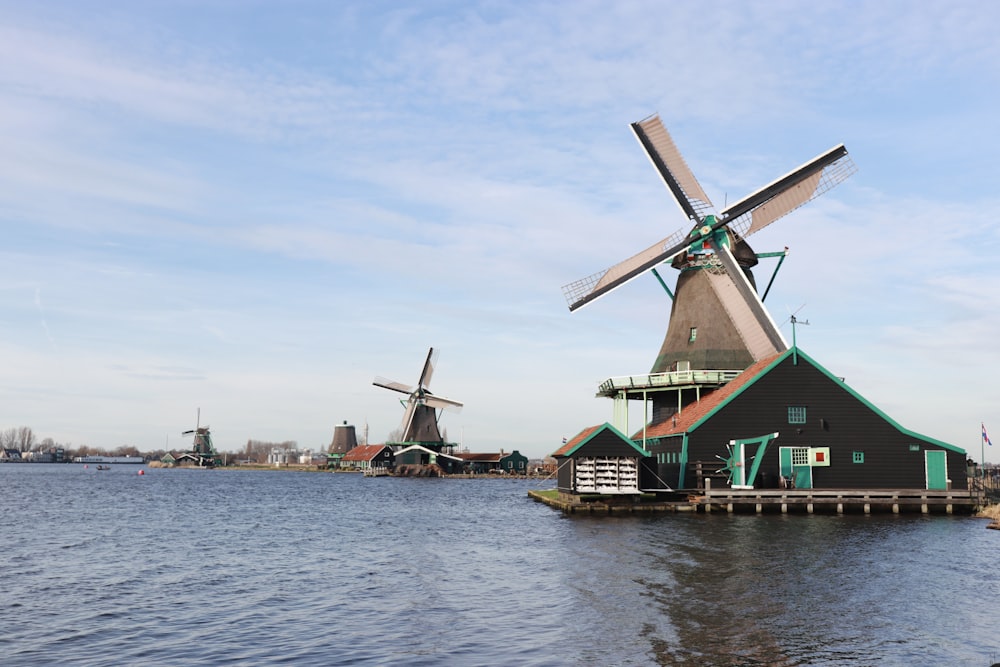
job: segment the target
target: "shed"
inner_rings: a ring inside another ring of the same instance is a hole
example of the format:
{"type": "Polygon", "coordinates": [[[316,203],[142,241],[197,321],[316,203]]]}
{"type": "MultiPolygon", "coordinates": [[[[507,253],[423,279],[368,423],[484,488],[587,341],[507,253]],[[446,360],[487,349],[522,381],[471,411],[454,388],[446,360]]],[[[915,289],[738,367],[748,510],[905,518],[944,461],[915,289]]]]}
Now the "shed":
{"type": "Polygon", "coordinates": [[[557,487],[560,492],[576,494],[591,493],[610,495],[636,495],[648,486],[653,476],[649,465],[652,460],[648,452],[608,423],[585,428],[551,455],[558,461],[557,487]]]}

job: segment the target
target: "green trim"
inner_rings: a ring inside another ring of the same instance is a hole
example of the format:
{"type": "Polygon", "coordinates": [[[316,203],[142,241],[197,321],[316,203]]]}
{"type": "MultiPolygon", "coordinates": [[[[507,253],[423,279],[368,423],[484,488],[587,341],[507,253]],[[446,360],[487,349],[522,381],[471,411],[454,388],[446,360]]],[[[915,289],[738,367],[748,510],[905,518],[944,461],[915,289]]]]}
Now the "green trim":
{"type": "Polygon", "coordinates": [[[674,295],[666,283],[662,278],[656,268],[650,270],[659,282],[662,287],[666,292],[672,301],[674,300],[674,295]]]}
{"type": "Polygon", "coordinates": [[[761,302],[763,303],[767,296],[780,269],[783,262],[787,256],[788,252],[787,248],[783,251],[765,253],[759,253],[755,255],[759,258],[772,257],[780,257],[780,258],[761,297],[761,302]]]}
{"type": "Polygon", "coordinates": [[[686,467],[688,460],[688,434],[684,433],[682,437],[682,442],[680,462],[680,466],[678,482],[678,488],[684,488],[686,467]]]}
{"type": "Polygon", "coordinates": [[[686,433],[691,433],[704,424],[723,408],[733,401],[751,386],[765,376],[786,359],[794,353],[799,359],[803,359],[832,381],[839,385],[847,392],[904,435],[965,455],[967,454],[966,450],[950,444],[915,432],[903,427],[881,410],[862,396],[856,391],[805,353],[796,347],[792,347],[784,352],[755,376],[723,401],[709,411],[688,429],[686,433]]]}
{"type": "Polygon", "coordinates": [[[788,413],[788,424],[803,424],[807,423],[807,406],[797,405],[791,405],[787,407],[788,413]]]}
{"type": "Polygon", "coordinates": [[[773,433],[754,438],[736,440],[732,441],[737,445],[750,445],[757,443],[758,445],[749,475],[745,475],[744,484],[753,487],[755,484],[755,479],[765,452],[770,442],[778,437],[779,433],[773,433]]]}
{"type": "Polygon", "coordinates": [[[629,445],[645,458],[651,455],[645,450],[608,422],[606,422],[597,428],[588,436],[571,449],[559,456],[569,457],[579,449],[605,430],[609,430],[629,445]]]}

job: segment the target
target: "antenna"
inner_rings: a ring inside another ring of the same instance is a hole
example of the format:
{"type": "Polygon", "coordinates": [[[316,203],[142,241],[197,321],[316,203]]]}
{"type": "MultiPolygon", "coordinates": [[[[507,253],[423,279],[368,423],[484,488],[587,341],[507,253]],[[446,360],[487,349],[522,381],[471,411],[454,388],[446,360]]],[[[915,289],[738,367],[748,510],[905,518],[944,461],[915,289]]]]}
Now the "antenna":
{"type": "MultiPolygon", "coordinates": [[[[795,313],[789,316],[789,320],[792,326],[793,338],[793,365],[797,365],[797,353],[796,330],[796,324],[810,325],[808,320],[801,321],[796,318],[795,313]]],[[[803,308],[805,304],[796,311],[796,313],[803,308]]]]}

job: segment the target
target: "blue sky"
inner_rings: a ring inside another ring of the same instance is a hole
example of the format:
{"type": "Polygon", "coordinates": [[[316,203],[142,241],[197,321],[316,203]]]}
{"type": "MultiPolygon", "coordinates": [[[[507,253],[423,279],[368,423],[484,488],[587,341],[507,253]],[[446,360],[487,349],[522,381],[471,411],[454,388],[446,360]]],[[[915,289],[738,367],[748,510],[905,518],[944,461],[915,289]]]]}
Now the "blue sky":
{"type": "Polygon", "coordinates": [[[649,371],[666,328],[670,302],[652,276],[644,276],[574,314],[568,312],[559,287],[619,261],[686,224],[627,126],[657,111],[713,201],[733,201],[836,144],[845,143],[860,171],[846,183],[752,238],[757,252],[791,248],[767,303],[779,323],[798,308],[800,347],[907,428],[961,446],[979,459],[981,420],[1000,442],[998,231],[988,212],[997,206],[999,4],[977,2],[539,2],[0,2],[0,356],[0,428],[29,425],[39,438],[103,447],[180,448],[199,408],[220,449],[237,452],[249,438],[328,446],[335,424],[347,421],[381,442],[403,417],[395,394],[371,385],[376,374],[413,384],[431,345],[441,351],[431,390],[466,403],[463,412],[441,418],[449,437],[476,451],[517,450],[542,456],[584,427],[611,419],[611,403],[593,396],[602,378],[649,371]]]}

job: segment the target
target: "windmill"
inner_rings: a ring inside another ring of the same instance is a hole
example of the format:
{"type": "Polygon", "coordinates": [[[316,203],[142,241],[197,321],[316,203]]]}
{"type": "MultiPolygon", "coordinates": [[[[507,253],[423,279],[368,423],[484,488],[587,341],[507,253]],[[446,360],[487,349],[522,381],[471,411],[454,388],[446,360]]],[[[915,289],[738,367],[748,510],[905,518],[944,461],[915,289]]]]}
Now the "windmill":
{"type": "Polygon", "coordinates": [[[751,269],[759,259],[744,239],[845,180],[857,170],[843,145],[837,146],[717,213],[657,115],[631,125],[632,130],[692,227],[686,232],[682,229],[610,268],[562,287],[571,312],[666,262],[679,270],[667,332],[650,374],[680,370],[717,369],[743,370],[754,362],[788,349],[785,341],[757,293],[751,269]]]}
{"type": "Polygon", "coordinates": [[[181,435],[184,436],[193,435],[193,443],[192,450],[184,456],[191,459],[194,463],[200,467],[212,467],[219,464],[220,460],[212,442],[209,426],[200,427],[200,407],[197,414],[196,428],[191,430],[183,431],[181,435]]]}
{"type": "Polygon", "coordinates": [[[458,411],[463,406],[461,402],[435,395],[430,392],[429,387],[436,361],[436,355],[434,348],[430,348],[416,387],[378,377],[373,381],[374,385],[408,395],[403,420],[401,426],[401,443],[419,443],[439,451],[444,444],[443,439],[438,428],[438,409],[458,411]]]}

